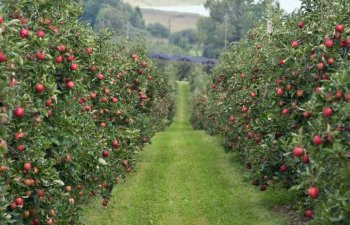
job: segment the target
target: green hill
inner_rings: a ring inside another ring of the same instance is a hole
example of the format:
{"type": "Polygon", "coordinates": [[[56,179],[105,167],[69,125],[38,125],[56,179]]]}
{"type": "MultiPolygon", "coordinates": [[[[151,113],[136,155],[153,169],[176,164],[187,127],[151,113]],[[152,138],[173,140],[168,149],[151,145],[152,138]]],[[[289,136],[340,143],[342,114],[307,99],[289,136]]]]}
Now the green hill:
{"type": "Polygon", "coordinates": [[[187,29],[196,29],[196,25],[198,20],[201,16],[197,14],[183,13],[171,12],[167,12],[158,10],[150,9],[142,9],[141,7],[141,11],[146,24],[155,23],[157,22],[160,23],[166,27],[169,28],[169,20],[170,22],[170,29],[171,33],[187,29]]]}

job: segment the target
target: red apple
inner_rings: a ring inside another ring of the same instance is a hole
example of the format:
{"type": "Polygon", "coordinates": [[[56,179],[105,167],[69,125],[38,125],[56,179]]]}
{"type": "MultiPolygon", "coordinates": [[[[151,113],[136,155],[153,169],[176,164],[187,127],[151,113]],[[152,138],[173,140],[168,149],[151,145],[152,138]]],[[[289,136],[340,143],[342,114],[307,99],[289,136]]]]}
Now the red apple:
{"type": "Polygon", "coordinates": [[[314,187],[310,187],[307,192],[310,198],[316,199],[319,195],[319,189],[317,187],[313,186],[314,187]]]}
{"type": "Polygon", "coordinates": [[[331,48],[333,45],[333,40],[332,40],[328,38],[326,39],[325,40],[324,44],[327,48],[331,48]]]}
{"type": "Polygon", "coordinates": [[[23,166],[23,169],[27,171],[30,170],[31,170],[32,166],[31,168],[31,163],[27,162],[25,162],[23,166]]]}
{"type": "Polygon", "coordinates": [[[71,63],[70,68],[72,71],[78,70],[78,65],[76,64],[72,64],[71,63]]]}
{"type": "Polygon", "coordinates": [[[58,63],[62,63],[64,58],[62,56],[58,56],[55,58],[55,62],[58,63]]]}
{"type": "Polygon", "coordinates": [[[241,109],[242,112],[245,112],[249,109],[247,107],[243,105],[241,109]]]}
{"type": "Polygon", "coordinates": [[[10,203],[10,208],[12,209],[16,209],[17,207],[17,205],[15,201],[14,201],[10,203]]]}
{"type": "Polygon", "coordinates": [[[265,191],[266,189],[266,185],[262,185],[259,187],[261,191],[265,191]]]}
{"type": "Polygon", "coordinates": [[[91,48],[86,48],[86,53],[89,55],[93,53],[93,49],[91,48]]]}
{"type": "Polygon", "coordinates": [[[305,164],[308,164],[310,161],[309,157],[306,155],[305,154],[302,158],[302,162],[305,164]]]}
{"type": "Polygon", "coordinates": [[[102,204],[105,208],[107,206],[109,201],[107,200],[109,199],[104,198],[102,202],[102,204]]]}
{"type": "Polygon", "coordinates": [[[25,38],[28,37],[29,33],[29,31],[27,29],[23,28],[19,33],[19,34],[21,38],[25,38]]]}
{"type": "Polygon", "coordinates": [[[96,71],[97,69],[97,68],[94,64],[92,67],[91,65],[88,69],[91,71],[96,71]]]}
{"type": "Polygon", "coordinates": [[[114,148],[118,148],[119,146],[119,142],[116,138],[114,141],[113,139],[112,146],[114,148]]]}
{"type": "Polygon", "coordinates": [[[333,65],[334,63],[334,59],[332,58],[328,58],[327,61],[328,66],[329,65],[333,65]]]}
{"type": "Polygon", "coordinates": [[[90,94],[90,98],[93,99],[95,99],[97,95],[95,92],[91,92],[90,94]]]}
{"type": "Polygon", "coordinates": [[[283,96],[284,92],[282,88],[276,88],[276,94],[279,96],[283,96]]]}
{"type": "Polygon", "coordinates": [[[15,139],[18,140],[25,137],[26,135],[26,133],[20,132],[19,133],[15,133],[15,139]]]}
{"type": "Polygon", "coordinates": [[[91,107],[88,105],[87,104],[84,108],[84,110],[88,112],[89,111],[91,110],[91,107]]]}
{"type": "Polygon", "coordinates": [[[17,108],[13,110],[13,115],[18,118],[20,118],[24,117],[25,112],[23,108],[19,107],[17,107],[17,108]]]}
{"type": "Polygon", "coordinates": [[[247,138],[250,139],[252,139],[254,137],[254,133],[250,132],[247,133],[247,138]]]}
{"type": "Polygon", "coordinates": [[[292,41],[291,44],[292,48],[296,48],[298,45],[298,41],[292,41]]]}
{"type": "Polygon", "coordinates": [[[303,115],[305,118],[310,118],[312,114],[311,112],[304,112],[303,115]]]}
{"type": "Polygon", "coordinates": [[[102,98],[101,98],[100,102],[104,103],[108,102],[108,98],[104,97],[102,98]]]}
{"type": "Polygon", "coordinates": [[[0,51],[0,63],[2,63],[6,61],[7,59],[6,55],[2,54],[4,53],[0,51]]]}
{"type": "Polygon", "coordinates": [[[285,108],[286,109],[284,109],[280,112],[284,115],[288,115],[289,111],[289,110],[285,108]]]}
{"type": "Polygon", "coordinates": [[[46,225],[52,225],[53,223],[53,219],[50,218],[46,220],[46,225]]]}
{"type": "Polygon", "coordinates": [[[103,80],[104,76],[103,74],[98,74],[97,77],[98,78],[96,79],[103,80]]]}
{"type": "Polygon", "coordinates": [[[342,24],[338,24],[335,29],[337,30],[335,31],[342,32],[343,32],[344,26],[342,24]]]}
{"type": "Polygon", "coordinates": [[[321,62],[316,65],[316,66],[318,70],[323,70],[324,66],[325,65],[321,62]]]}
{"type": "Polygon", "coordinates": [[[36,36],[41,38],[45,37],[45,35],[44,31],[40,30],[39,29],[36,33],[36,36]]]}
{"type": "Polygon", "coordinates": [[[8,166],[2,165],[0,165],[0,172],[6,172],[8,170],[8,166]]]}
{"type": "Polygon", "coordinates": [[[338,100],[341,100],[343,98],[343,94],[342,91],[338,90],[337,90],[335,95],[338,100]]]}
{"type": "Polygon", "coordinates": [[[57,49],[61,52],[64,52],[66,49],[67,48],[63,45],[59,45],[58,47],[57,45],[57,49]]]}
{"type": "Polygon", "coordinates": [[[46,25],[50,25],[51,24],[51,20],[47,18],[44,20],[44,22],[46,25]]]}
{"type": "Polygon", "coordinates": [[[41,61],[43,61],[45,59],[46,55],[45,53],[38,51],[36,53],[36,58],[41,61]]]}
{"type": "Polygon", "coordinates": [[[325,107],[323,110],[323,116],[326,117],[330,117],[331,116],[333,112],[331,108],[329,107],[325,107]]]}
{"type": "Polygon", "coordinates": [[[310,209],[304,211],[304,216],[307,218],[311,218],[309,219],[313,218],[313,211],[310,209]]]}
{"type": "Polygon", "coordinates": [[[74,82],[72,81],[68,81],[66,85],[67,89],[70,90],[75,86],[74,82]]]}
{"type": "Polygon", "coordinates": [[[285,64],[285,60],[284,59],[280,59],[279,61],[279,65],[281,65],[281,66],[285,64]]]}
{"type": "Polygon", "coordinates": [[[286,165],[281,165],[279,169],[280,172],[287,172],[288,169],[286,165]]]}
{"type": "Polygon", "coordinates": [[[51,98],[47,100],[45,104],[48,108],[49,107],[52,105],[52,99],[51,98]]]}
{"type": "Polygon", "coordinates": [[[17,148],[17,149],[19,152],[23,152],[25,150],[25,146],[21,144],[22,145],[18,145],[17,148]]]}
{"type": "Polygon", "coordinates": [[[104,150],[102,153],[102,156],[105,158],[107,158],[109,154],[108,150],[104,150]]]}
{"type": "Polygon", "coordinates": [[[313,138],[313,142],[315,145],[319,145],[323,144],[323,140],[322,137],[318,136],[320,135],[315,135],[313,138]]]}
{"type": "Polygon", "coordinates": [[[299,157],[303,156],[304,152],[304,149],[301,147],[295,147],[293,150],[293,156],[298,157],[299,157]]]}
{"type": "Polygon", "coordinates": [[[3,22],[3,18],[4,17],[0,16],[0,24],[4,23],[3,22]]]}
{"type": "Polygon", "coordinates": [[[15,200],[16,205],[23,205],[24,201],[23,202],[23,198],[19,197],[18,196],[15,200]]]}
{"type": "Polygon", "coordinates": [[[35,90],[36,92],[41,93],[45,90],[45,88],[43,84],[38,83],[37,85],[36,83],[35,90]]]}
{"type": "Polygon", "coordinates": [[[301,28],[303,28],[304,27],[304,23],[301,21],[298,22],[298,27],[301,28]]]}
{"type": "Polygon", "coordinates": [[[350,102],[350,93],[346,93],[348,94],[344,94],[343,98],[345,102],[350,102]]]}
{"type": "Polygon", "coordinates": [[[13,87],[17,85],[17,80],[14,78],[12,78],[11,81],[9,81],[8,85],[11,87],[13,87]]]}
{"type": "Polygon", "coordinates": [[[68,62],[72,62],[74,59],[75,58],[71,55],[68,55],[66,58],[68,62]]]}
{"type": "Polygon", "coordinates": [[[235,119],[235,116],[231,115],[229,118],[229,121],[231,124],[234,123],[235,119]]]}

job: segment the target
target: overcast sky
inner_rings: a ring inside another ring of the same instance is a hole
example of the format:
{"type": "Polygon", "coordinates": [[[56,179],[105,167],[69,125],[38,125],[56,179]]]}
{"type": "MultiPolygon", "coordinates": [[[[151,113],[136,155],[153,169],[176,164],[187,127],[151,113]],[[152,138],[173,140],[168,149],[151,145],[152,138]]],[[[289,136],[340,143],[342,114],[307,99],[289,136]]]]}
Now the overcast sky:
{"type": "Polygon", "coordinates": [[[301,4],[302,3],[298,0],[279,0],[280,3],[282,8],[286,10],[288,12],[292,12],[295,8],[299,8],[301,4]]]}

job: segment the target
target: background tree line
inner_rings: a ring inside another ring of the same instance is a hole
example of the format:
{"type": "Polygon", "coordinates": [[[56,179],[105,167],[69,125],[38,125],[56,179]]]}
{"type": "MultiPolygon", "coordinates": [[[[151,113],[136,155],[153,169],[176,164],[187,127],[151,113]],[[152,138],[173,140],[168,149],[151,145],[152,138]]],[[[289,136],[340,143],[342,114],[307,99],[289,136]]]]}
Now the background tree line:
{"type": "MultiPolygon", "coordinates": [[[[260,0],[258,3],[253,0],[206,0],[205,7],[210,10],[210,17],[201,17],[198,21],[196,29],[188,29],[177,32],[170,33],[169,28],[159,23],[153,23],[146,25],[141,11],[139,7],[134,8],[120,0],[84,0],[85,7],[82,19],[91,24],[97,30],[104,28],[108,28],[120,33],[131,35],[135,35],[141,32],[146,33],[149,39],[163,39],[163,42],[168,42],[166,50],[171,50],[170,45],[175,46],[183,50],[184,53],[191,54],[195,54],[210,58],[218,58],[226,46],[233,42],[239,41],[244,36],[247,31],[253,27],[256,22],[263,18],[266,13],[266,9],[270,7],[279,8],[279,4],[272,0],[260,0]]],[[[151,51],[157,51],[157,49],[151,49],[151,51]]],[[[156,48],[157,44],[151,47],[156,48]]]]}

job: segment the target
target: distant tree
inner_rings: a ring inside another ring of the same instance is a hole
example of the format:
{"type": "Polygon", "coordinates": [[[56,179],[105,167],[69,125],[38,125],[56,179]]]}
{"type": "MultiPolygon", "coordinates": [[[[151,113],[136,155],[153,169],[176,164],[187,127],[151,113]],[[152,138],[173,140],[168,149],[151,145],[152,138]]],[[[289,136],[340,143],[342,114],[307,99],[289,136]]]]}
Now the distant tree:
{"type": "Polygon", "coordinates": [[[159,23],[152,23],[147,26],[147,31],[151,33],[152,36],[162,38],[168,38],[170,34],[168,28],[167,28],[163,25],[159,23]]]}
{"type": "Polygon", "coordinates": [[[100,1],[90,0],[84,0],[84,11],[82,16],[82,20],[88,22],[86,23],[90,23],[93,28],[95,26],[96,18],[97,15],[99,11],[101,6],[101,2],[100,1]]]}
{"type": "Polygon", "coordinates": [[[170,43],[171,43],[185,49],[191,48],[191,46],[193,46],[198,43],[199,39],[197,35],[197,32],[193,29],[187,29],[185,30],[173,33],[170,38],[170,43]]]}
{"type": "Polygon", "coordinates": [[[197,26],[201,44],[203,45],[203,55],[207,57],[213,57],[217,58],[223,50],[226,41],[227,44],[240,40],[244,36],[246,32],[254,26],[255,22],[259,20],[265,16],[267,11],[266,9],[270,7],[275,7],[279,8],[279,5],[273,0],[262,0],[258,1],[250,0],[207,0],[204,6],[210,10],[210,17],[198,20],[197,26]]]}
{"type": "Polygon", "coordinates": [[[210,14],[213,19],[221,23],[226,23],[230,24],[230,28],[232,26],[231,32],[231,36],[235,36],[232,38],[237,41],[240,40],[245,32],[252,27],[252,21],[253,16],[249,7],[253,4],[254,0],[220,0],[222,1],[214,0],[207,0],[205,6],[210,9],[210,14]]]}
{"type": "Polygon", "coordinates": [[[126,29],[128,18],[120,12],[121,11],[116,8],[112,7],[111,6],[107,4],[103,4],[102,6],[101,4],[100,10],[96,17],[95,24],[94,28],[97,30],[102,30],[100,29],[108,28],[113,30],[117,32],[124,32],[126,29]]]}
{"type": "Polygon", "coordinates": [[[124,33],[128,32],[129,34],[138,33],[134,31],[139,31],[145,29],[145,22],[144,22],[141,10],[138,7],[134,8],[130,5],[125,3],[120,0],[83,0],[84,6],[84,11],[81,19],[86,22],[91,24],[94,29],[99,30],[104,28],[108,28],[119,33],[124,33]]]}
{"type": "Polygon", "coordinates": [[[131,15],[129,20],[132,26],[136,28],[143,29],[145,28],[145,23],[143,19],[143,15],[139,7],[136,7],[134,11],[133,9],[131,12],[131,15]]]}
{"type": "Polygon", "coordinates": [[[201,44],[203,48],[203,55],[204,57],[213,58],[217,58],[224,47],[224,33],[222,24],[214,20],[210,17],[203,17],[198,20],[197,25],[198,35],[199,41],[201,44]]]}

